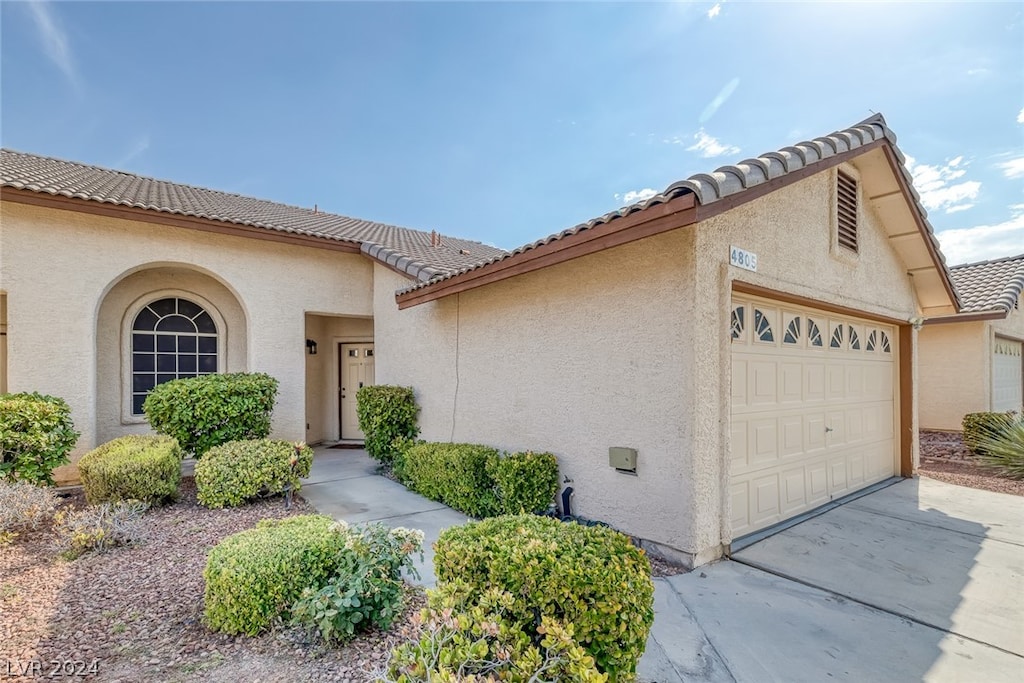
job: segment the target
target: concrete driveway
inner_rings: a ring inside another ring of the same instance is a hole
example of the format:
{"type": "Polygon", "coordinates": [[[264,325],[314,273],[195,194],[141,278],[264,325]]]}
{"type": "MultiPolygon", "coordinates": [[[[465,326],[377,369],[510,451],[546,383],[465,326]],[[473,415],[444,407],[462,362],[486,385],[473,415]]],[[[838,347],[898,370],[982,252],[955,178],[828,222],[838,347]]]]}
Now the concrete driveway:
{"type": "Polygon", "coordinates": [[[657,581],[655,626],[640,671],[648,681],[821,681],[834,679],[857,681],[1021,681],[1024,668],[1024,498],[969,489],[927,479],[903,481],[822,514],[734,554],[733,558],[690,573],[657,581]]]}

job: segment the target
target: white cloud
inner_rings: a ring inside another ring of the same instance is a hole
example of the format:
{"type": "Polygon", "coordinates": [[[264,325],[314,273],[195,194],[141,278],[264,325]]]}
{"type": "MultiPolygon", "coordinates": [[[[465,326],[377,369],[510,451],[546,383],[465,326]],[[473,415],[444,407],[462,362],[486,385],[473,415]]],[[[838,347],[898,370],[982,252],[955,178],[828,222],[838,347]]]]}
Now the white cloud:
{"type": "Polygon", "coordinates": [[[700,116],[699,121],[703,126],[731,96],[738,86],[740,81],[738,77],[735,77],[725,85],[719,92],[713,100],[709,103],[700,116]]]}
{"type": "Polygon", "coordinates": [[[1024,157],[1019,157],[1005,162],[1002,162],[996,165],[1002,170],[1003,174],[1006,178],[1012,179],[1024,177],[1024,157]]]}
{"type": "Polygon", "coordinates": [[[708,19],[713,19],[719,15],[721,11],[721,3],[716,3],[709,11],[708,9],[707,15],[708,19]]]}
{"type": "Polygon", "coordinates": [[[1022,107],[1021,111],[1018,113],[1016,121],[1019,123],[1024,124],[1024,107],[1022,107]]]}
{"type": "Polygon", "coordinates": [[[637,202],[644,201],[657,194],[656,190],[649,188],[645,188],[640,190],[632,190],[625,193],[617,193],[614,195],[616,200],[621,200],[625,206],[637,202]]]}
{"type": "Polygon", "coordinates": [[[50,3],[39,0],[33,0],[28,6],[36,25],[43,48],[47,56],[65,75],[74,85],[78,85],[77,72],[68,37],[61,27],[57,18],[51,10],[50,3]]]}
{"type": "Polygon", "coordinates": [[[976,226],[972,228],[952,229],[938,232],[937,237],[948,264],[952,265],[1004,257],[1021,253],[1024,249],[1024,204],[1010,205],[1011,217],[1007,220],[998,224],[976,226]]]}
{"type": "Polygon", "coordinates": [[[116,169],[123,169],[129,165],[129,163],[133,161],[148,150],[150,146],[150,139],[147,134],[137,140],[129,150],[119,159],[112,165],[116,169]]]}
{"type": "Polygon", "coordinates": [[[942,210],[947,214],[966,210],[972,207],[980,191],[981,182],[962,179],[966,173],[966,165],[961,155],[940,165],[919,164],[913,157],[906,156],[906,165],[913,178],[915,187],[921,198],[922,205],[929,211],[942,210]]]}
{"type": "MultiPolygon", "coordinates": [[[[696,142],[685,149],[689,151],[699,152],[702,157],[709,158],[727,155],[734,155],[740,152],[740,148],[732,145],[724,144],[715,138],[709,135],[701,128],[694,136],[696,142]]],[[[679,137],[666,141],[675,144],[685,144],[679,137]]]]}

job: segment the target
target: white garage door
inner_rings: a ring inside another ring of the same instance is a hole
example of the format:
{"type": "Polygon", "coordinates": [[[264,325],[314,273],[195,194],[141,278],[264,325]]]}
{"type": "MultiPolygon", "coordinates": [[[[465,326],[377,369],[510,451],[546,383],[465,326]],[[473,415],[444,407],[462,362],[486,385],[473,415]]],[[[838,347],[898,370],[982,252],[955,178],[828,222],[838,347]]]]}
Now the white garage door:
{"type": "Polygon", "coordinates": [[[1022,342],[996,337],[993,352],[992,410],[997,412],[1010,411],[1020,411],[1022,407],[1022,386],[1024,382],[1022,372],[1022,342]]]}
{"type": "Polygon", "coordinates": [[[767,527],[895,474],[898,447],[894,435],[895,407],[895,330],[890,326],[754,297],[734,296],[731,315],[732,361],[731,456],[730,472],[733,538],[767,527]]]}

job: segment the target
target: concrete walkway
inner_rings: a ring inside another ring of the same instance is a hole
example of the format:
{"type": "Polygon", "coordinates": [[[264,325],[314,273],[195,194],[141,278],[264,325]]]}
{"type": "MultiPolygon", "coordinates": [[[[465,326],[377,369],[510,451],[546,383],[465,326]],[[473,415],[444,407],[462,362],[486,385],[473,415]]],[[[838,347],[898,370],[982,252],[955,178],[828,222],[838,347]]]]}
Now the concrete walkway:
{"type": "MultiPolygon", "coordinates": [[[[830,511],[736,553],[735,557],[686,574],[655,580],[655,621],[639,671],[642,680],[654,683],[693,681],[977,681],[1019,681],[1024,661],[1024,498],[972,490],[926,479],[904,481],[830,511]]],[[[354,523],[374,521],[424,530],[428,548],[418,584],[435,585],[430,546],[445,527],[466,523],[467,517],[376,474],[377,465],[361,451],[318,448],[309,480],[305,480],[301,494],[322,513],[354,523]]]]}

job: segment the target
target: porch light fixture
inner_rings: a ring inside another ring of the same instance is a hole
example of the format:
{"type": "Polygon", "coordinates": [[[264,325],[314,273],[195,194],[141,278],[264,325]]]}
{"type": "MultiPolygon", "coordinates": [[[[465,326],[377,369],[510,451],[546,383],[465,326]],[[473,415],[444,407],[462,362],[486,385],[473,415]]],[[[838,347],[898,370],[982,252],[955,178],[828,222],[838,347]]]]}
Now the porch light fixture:
{"type": "Polygon", "coordinates": [[[309,355],[317,355],[317,341],[310,339],[306,339],[305,344],[308,351],[309,355]]]}

